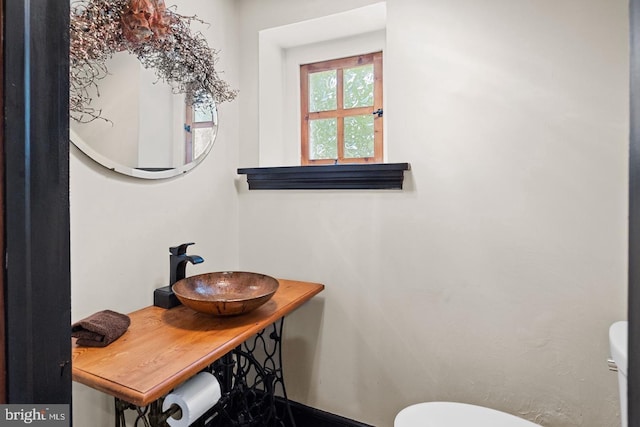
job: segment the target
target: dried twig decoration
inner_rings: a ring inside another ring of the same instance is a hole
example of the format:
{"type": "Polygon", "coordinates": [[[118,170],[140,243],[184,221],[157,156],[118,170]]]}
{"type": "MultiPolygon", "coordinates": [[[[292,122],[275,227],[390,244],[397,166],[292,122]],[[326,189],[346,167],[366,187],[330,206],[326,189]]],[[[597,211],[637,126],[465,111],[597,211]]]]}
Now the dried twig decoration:
{"type": "Polygon", "coordinates": [[[164,0],[80,0],[72,5],[70,28],[70,107],[71,117],[78,122],[88,122],[101,118],[101,111],[91,107],[91,92],[99,93],[98,81],[108,73],[106,63],[115,53],[126,50],[137,56],[144,67],[155,69],[157,78],[170,84],[175,93],[185,93],[187,102],[202,107],[211,107],[216,103],[233,100],[238,92],[230,89],[228,84],[219,77],[214,67],[217,52],[212,50],[201,33],[191,34],[190,25],[193,21],[203,22],[196,17],[182,16],[165,7],[164,0]]]}

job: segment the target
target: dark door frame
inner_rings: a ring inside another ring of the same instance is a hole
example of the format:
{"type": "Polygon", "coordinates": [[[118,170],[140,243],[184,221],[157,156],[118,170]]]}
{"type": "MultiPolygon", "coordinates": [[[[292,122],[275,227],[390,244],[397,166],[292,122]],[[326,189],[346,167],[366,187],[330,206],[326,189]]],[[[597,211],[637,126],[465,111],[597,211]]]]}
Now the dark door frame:
{"type": "Polygon", "coordinates": [[[69,89],[68,56],[69,48],[69,0],[4,0],[3,21],[3,100],[5,243],[4,297],[5,303],[6,399],[8,403],[71,403],[70,268],[68,93],[69,89]]]}
{"type": "Polygon", "coordinates": [[[629,335],[628,385],[629,427],[636,427],[640,425],[640,0],[630,0],[630,111],[630,125],[629,198],[629,250],[628,261],[629,269],[628,290],[629,294],[628,307],[629,335]]]}

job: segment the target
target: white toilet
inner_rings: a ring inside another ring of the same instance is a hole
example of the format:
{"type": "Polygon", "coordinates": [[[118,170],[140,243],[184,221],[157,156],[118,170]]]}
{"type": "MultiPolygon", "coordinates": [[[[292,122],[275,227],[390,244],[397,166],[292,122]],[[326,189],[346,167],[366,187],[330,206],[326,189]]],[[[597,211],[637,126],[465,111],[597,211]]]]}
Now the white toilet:
{"type": "Polygon", "coordinates": [[[627,371],[628,349],[627,341],[628,329],[628,321],[620,321],[611,325],[609,332],[610,349],[612,360],[608,361],[612,370],[617,370],[618,374],[618,379],[620,403],[620,414],[622,427],[627,427],[628,423],[627,416],[627,371]]]}
{"type": "MultiPolygon", "coordinates": [[[[394,427],[459,427],[463,426],[486,427],[539,427],[538,425],[524,419],[492,409],[468,404],[451,402],[427,402],[413,405],[401,410],[395,418],[394,427]]],[[[609,333],[611,356],[610,366],[618,371],[622,427],[627,427],[627,330],[628,324],[625,320],[613,324],[610,328],[609,333]]]]}
{"type": "Polygon", "coordinates": [[[428,402],[412,405],[399,412],[394,421],[394,427],[461,427],[465,426],[484,427],[539,427],[539,425],[507,413],[479,406],[462,403],[450,402],[428,402]]]}

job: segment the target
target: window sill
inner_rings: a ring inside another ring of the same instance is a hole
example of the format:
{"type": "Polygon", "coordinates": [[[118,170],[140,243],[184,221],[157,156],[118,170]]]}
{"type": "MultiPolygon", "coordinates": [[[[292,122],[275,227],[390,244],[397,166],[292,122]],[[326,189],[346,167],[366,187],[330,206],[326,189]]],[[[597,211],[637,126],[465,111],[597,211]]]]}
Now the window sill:
{"type": "Polygon", "coordinates": [[[405,170],[410,170],[410,163],[378,163],[374,164],[348,164],[276,167],[242,168],[238,169],[238,174],[247,175],[247,180],[250,190],[302,189],[306,190],[325,189],[402,189],[405,170]]]}

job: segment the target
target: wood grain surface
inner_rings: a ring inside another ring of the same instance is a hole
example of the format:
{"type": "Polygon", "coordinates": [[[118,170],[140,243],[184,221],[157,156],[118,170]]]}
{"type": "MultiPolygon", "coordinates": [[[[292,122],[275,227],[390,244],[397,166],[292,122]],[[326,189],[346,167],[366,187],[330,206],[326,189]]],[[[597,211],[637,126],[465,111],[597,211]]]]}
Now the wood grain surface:
{"type": "Polygon", "coordinates": [[[163,396],[261,330],[288,314],[324,289],[322,284],[279,279],[280,287],[271,300],[252,312],[232,317],[216,317],[196,312],[184,306],[167,309],[152,306],[130,313],[131,325],[125,334],[107,347],[99,348],[79,347],[72,339],[72,372],[73,380],[139,406],[144,406],[163,396]]]}

